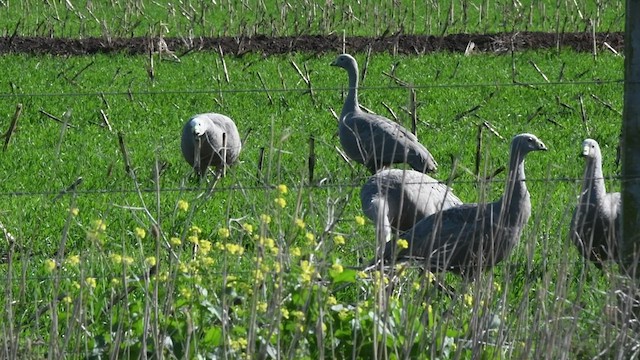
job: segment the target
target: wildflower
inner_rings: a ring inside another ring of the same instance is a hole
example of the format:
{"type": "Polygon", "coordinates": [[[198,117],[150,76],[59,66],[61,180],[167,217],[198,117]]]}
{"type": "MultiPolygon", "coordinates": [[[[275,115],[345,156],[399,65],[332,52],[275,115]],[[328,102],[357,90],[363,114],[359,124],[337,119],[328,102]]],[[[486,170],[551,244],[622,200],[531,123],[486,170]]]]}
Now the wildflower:
{"type": "Polygon", "coordinates": [[[235,244],[231,243],[227,243],[226,246],[226,250],[232,255],[242,255],[244,251],[244,249],[242,246],[235,244]]]}
{"type": "Polygon", "coordinates": [[[360,226],[362,226],[365,224],[365,220],[364,217],[360,216],[356,216],[355,219],[356,224],[360,226]]]}
{"type": "Polygon", "coordinates": [[[120,255],[115,253],[113,253],[109,255],[109,256],[112,262],[116,265],[118,265],[122,263],[123,259],[124,258],[120,255]]]}
{"type": "Polygon", "coordinates": [[[235,340],[233,338],[230,342],[230,346],[233,350],[237,351],[242,349],[246,347],[248,343],[246,339],[247,338],[240,338],[235,340]]]}
{"type": "Polygon", "coordinates": [[[189,269],[187,265],[183,262],[179,262],[178,267],[179,272],[184,273],[188,273],[189,271],[189,269]]]}
{"type": "Polygon", "coordinates": [[[284,308],[281,308],[281,314],[283,318],[288,319],[289,319],[289,313],[288,309],[284,308]]]}
{"type": "Polygon", "coordinates": [[[472,295],[467,293],[468,294],[464,294],[463,301],[465,305],[471,307],[473,304],[473,297],[472,295]]]}
{"type": "Polygon", "coordinates": [[[189,207],[189,203],[187,201],[183,200],[179,200],[177,203],[177,206],[178,210],[185,212],[187,211],[189,207]]]}
{"type": "Polygon", "coordinates": [[[276,204],[277,205],[281,207],[281,208],[285,208],[286,206],[286,200],[284,198],[280,197],[277,198],[273,200],[276,204]]]}
{"type": "Polygon", "coordinates": [[[314,273],[314,269],[313,265],[308,262],[310,261],[304,260],[300,261],[300,265],[302,272],[300,276],[302,282],[305,283],[310,283],[312,279],[312,274],[314,273]]]}
{"type": "Polygon", "coordinates": [[[248,223],[244,223],[243,225],[242,223],[242,227],[248,234],[252,234],[254,229],[252,225],[248,223]]]}
{"type": "Polygon", "coordinates": [[[198,236],[194,235],[190,235],[192,236],[188,236],[187,239],[190,242],[197,245],[199,242],[198,236]]]}
{"type": "Polygon", "coordinates": [[[56,268],[57,265],[55,260],[53,259],[46,259],[44,263],[44,267],[47,272],[53,272],[56,268]]]}
{"type": "Polygon", "coordinates": [[[99,219],[92,221],[92,227],[95,231],[100,232],[104,232],[106,229],[106,224],[103,220],[99,219]]]}
{"type": "Polygon", "coordinates": [[[294,247],[290,249],[290,252],[292,256],[297,257],[301,256],[301,249],[298,247],[294,247]]]}
{"type": "Polygon", "coordinates": [[[77,216],[79,213],[79,209],[75,207],[69,209],[70,213],[74,216],[77,216]]]}
{"type": "Polygon", "coordinates": [[[131,265],[133,262],[134,261],[132,257],[128,256],[124,256],[126,257],[122,257],[122,262],[126,264],[127,265],[131,265]]]}
{"type": "Polygon", "coordinates": [[[257,304],[257,308],[258,312],[263,313],[265,313],[267,310],[267,303],[265,302],[260,302],[257,304]]]}
{"type": "Polygon", "coordinates": [[[494,281],[493,283],[493,287],[494,291],[499,293],[502,290],[501,285],[500,283],[494,281]]]}
{"type": "Polygon", "coordinates": [[[181,287],[179,291],[181,296],[186,299],[188,300],[191,298],[192,294],[191,290],[185,287],[181,287]]]}
{"type": "Polygon", "coordinates": [[[217,232],[218,236],[221,238],[226,239],[224,238],[229,238],[230,234],[230,230],[227,228],[219,228],[217,232]]]}
{"type": "Polygon", "coordinates": [[[271,222],[271,218],[270,215],[266,214],[261,214],[260,218],[262,223],[267,224],[269,224],[271,222]]]}
{"type": "Polygon", "coordinates": [[[258,282],[260,282],[264,280],[264,273],[261,269],[257,269],[253,271],[253,279],[258,282]]]}
{"type": "Polygon", "coordinates": [[[341,235],[336,235],[333,239],[335,245],[344,245],[345,243],[345,238],[341,235]]]}
{"type": "Polygon", "coordinates": [[[172,237],[171,239],[170,237],[170,244],[174,246],[178,246],[182,243],[180,239],[176,237],[172,237]]]}
{"type": "Polygon", "coordinates": [[[297,218],[296,217],[295,224],[295,225],[301,229],[303,229],[307,226],[306,225],[303,219],[297,218]]]}
{"type": "Polygon", "coordinates": [[[347,309],[343,309],[338,312],[338,316],[340,319],[340,320],[344,321],[348,319],[350,314],[348,310],[347,309]]]}
{"type": "Polygon", "coordinates": [[[67,303],[65,304],[70,304],[72,302],[72,298],[70,296],[66,296],[62,298],[62,302],[67,303]]]}
{"type": "Polygon", "coordinates": [[[95,278],[91,277],[87,277],[85,280],[85,284],[91,288],[96,288],[97,284],[97,282],[95,278]]]}
{"type": "Polygon", "coordinates": [[[403,249],[407,249],[409,245],[407,240],[403,239],[399,239],[398,238],[397,243],[398,248],[403,249]]]}
{"type": "Polygon", "coordinates": [[[202,255],[206,255],[211,251],[212,247],[212,245],[210,241],[206,240],[200,240],[199,245],[199,251],[202,255]]]}
{"type": "Polygon", "coordinates": [[[308,231],[305,235],[306,240],[309,245],[315,245],[315,235],[313,233],[309,232],[308,231]]]}
{"type": "Polygon", "coordinates": [[[357,274],[358,278],[363,279],[369,278],[368,277],[367,273],[363,271],[359,271],[357,274]]]}
{"type": "Polygon", "coordinates": [[[277,186],[277,188],[278,192],[282,195],[284,195],[288,193],[288,189],[286,185],[285,184],[281,184],[277,186]]]}
{"type": "Polygon", "coordinates": [[[281,268],[280,263],[276,262],[275,264],[274,262],[274,271],[275,273],[279,273],[281,272],[281,268]]]}
{"type": "Polygon", "coordinates": [[[296,319],[301,321],[304,320],[305,316],[305,315],[302,311],[296,310],[291,312],[291,315],[296,318],[296,319]]]}
{"type": "Polygon", "coordinates": [[[146,236],[146,231],[143,229],[139,227],[136,227],[134,230],[134,235],[140,239],[144,239],[146,236]]]}
{"type": "Polygon", "coordinates": [[[327,304],[331,306],[337,304],[337,299],[333,296],[329,296],[327,299],[327,304]]]}
{"type": "Polygon", "coordinates": [[[145,259],[145,263],[150,266],[152,267],[156,265],[157,261],[155,257],[154,256],[150,256],[145,259]]]}
{"type": "Polygon", "coordinates": [[[78,290],[82,287],[80,285],[77,281],[73,281],[71,285],[71,286],[77,290],[78,290]]]}
{"type": "Polygon", "coordinates": [[[212,258],[208,256],[201,258],[202,265],[205,267],[208,267],[212,266],[215,262],[216,261],[212,258]]]}
{"type": "Polygon", "coordinates": [[[202,229],[197,226],[194,225],[190,227],[189,231],[194,235],[198,236],[202,233],[202,229]]]}
{"type": "Polygon", "coordinates": [[[430,271],[427,270],[425,273],[425,277],[426,277],[429,283],[431,283],[435,282],[436,278],[434,274],[430,271]]]}
{"type": "Polygon", "coordinates": [[[332,269],[333,273],[337,275],[338,274],[342,273],[344,271],[343,266],[339,263],[335,263],[332,265],[332,269]]]}
{"type": "Polygon", "coordinates": [[[66,259],[66,263],[72,266],[76,266],[80,263],[80,259],[79,255],[72,255],[66,259]]]}

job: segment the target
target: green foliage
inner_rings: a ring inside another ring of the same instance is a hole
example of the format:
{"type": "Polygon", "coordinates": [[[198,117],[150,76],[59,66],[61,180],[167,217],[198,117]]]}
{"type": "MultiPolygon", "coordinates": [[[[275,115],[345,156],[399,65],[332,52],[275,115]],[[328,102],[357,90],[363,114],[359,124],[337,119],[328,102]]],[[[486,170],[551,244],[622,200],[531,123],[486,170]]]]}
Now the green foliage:
{"type": "Polygon", "coordinates": [[[578,32],[595,30],[607,32],[623,30],[624,1],[595,2],[583,0],[573,1],[523,1],[501,2],[482,1],[476,2],[450,0],[419,2],[406,0],[398,1],[367,1],[351,2],[316,0],[289,2],[264,1],[254,2],[212,1],[147,2],[139,1],[94,1],[86,3],[74,1],[30,1],[7,1],[0,4],[1,30],[8,35],[14,34],[32,36],[75,37],[79,38],[91,36],[106,38],[156,35],[183,37],[252,35],[289,36],[304,34],[328,34],[344,32],[349,35],[379,36],[401,31],[412,34],[486,33],[519,31],[578,32]]]}
{"type": "Polygon", "coordinates": [[[336,123],[329,109],[340,112],[347,74],[328,65],[334,55],[315,57],[302,54],[265,58],[251,54],[221,59],[215,54],[191,53],[177,62],[155,60],[153,80],[148,76],[148,58],[119,55],[70,58],[5,55],[0,60],[8,86],[0,96],[0,128],[7,129],[18,102],[24,106],[0,168],[0,222],[16,236],[15,243],[3,242],[0,247],[12,262],[0,266],[7,302],[3,324],[15,324],[16,346],[29,355],[81,354],[98,358],[117,354],[126,358],[163,353],[177,358],[275,355],[288,358],[543,358],[575,353],[591,358],[607,347],[618,328],[608,310],[616,301],[609,291],[617,280],[584,266],[566,236],[584,164],[577,157],[582,139],[595,137],[603,147],[605,173],[613,176],[622,97],[622,58],[608,54],[592,55],[558,51],[517,53],[512,56],[436,54],[422,57],[373,56],[360,92],[362,105],[392,118],[390,110],[409,128],[409,90],[384,74],[390,74],[415,88],[417,103],[417,135],[442,165],[437,178],[453,177],[453,190],[466,202],[497,198],[503,191],[504,172],[493,181],[478,184],[474,175],[478,129],[482,127],[479,176],[488,175],[506,164],[509,139],[519,132],[534,132],[551,150],[530,155],[526,167],[534,214],[513,256],[471,285],[449,275],[433,277],[410,269],[396,269],[390,274],[358,270],[374,254],[375,236],[372,225],[361,217],[358,190],[368,173],[360,166],[346,164],[337,151],[336,123]],[[231,116],[246,139],[240,162],[216,183],[193,181],[179,150],[181,126],[193,114],[214,111],[231,116]],[[316,166],[311,180],[307,162],[310,136],[314,137],[316,166]],[[127,174],[117,134],[122,133],[133,171],[127,174]],[[312,93],[291,65],[292,61],[310,74],[312,93]],[[76,191],[57,196],[80,176],[83,180],[76,191]],[[153,180],[155,161],[165,164],[158,181],[153,180]],[[454,289],[455,296],[445,295],[438,283],[454,289]],[[44,113],[69,123],[67,128],[44,113]]]}

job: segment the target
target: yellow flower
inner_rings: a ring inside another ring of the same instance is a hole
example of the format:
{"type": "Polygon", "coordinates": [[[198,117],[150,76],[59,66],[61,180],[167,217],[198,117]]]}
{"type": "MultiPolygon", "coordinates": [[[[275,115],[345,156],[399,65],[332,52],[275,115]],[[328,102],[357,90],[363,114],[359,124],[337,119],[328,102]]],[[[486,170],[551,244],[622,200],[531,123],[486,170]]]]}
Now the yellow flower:
{"type": "Polygon", "coordinates": [[[80,259],[79,255],[73,255],[69,257],[66,260],[67,263],[72,266],[76,266],[80,263],[80,259]]]}
{"type": "Polygon", "coordinates": [[[277,198],[273,200],[276,204],[277,205],[281,207],[281,208],[285,208],[286,206],[286,200],[284,198],[280,197],[277,198]]]}
{"type": "Polygon", "coordinates": [[[187,211],[189,207],[189,203],[187,201],[183,200],[179,200],[177,203],[177,206],[178,210],[185,212],[187,211]]]}
{"type": "Polygon", "coordinates": [[[344,271],[343,266],[339,263],[335,263],[332,265],[332,269],[334,273],[335,274],[339,274],[343,272],[344,271]]]}
{"type": "Polygon", "coordinates": [[[276,262],[275,264],[274,262],[274,271],[275,273],[279,273],[281,272],[281,268],[280,263],[276,262]]]}
{"type": "Polygon", "coordinates": [[[295,225],[299,227],[300,229],[304,229],[306,226],[306,225],[303,219],[297,218],[295,221],[295,225]]]}
{"type": "Polygon", "coordinates": [[[53,272],[56,268],[57,265],[55,260],[53,259],[46,259],[44,263],[44,267],[47,272],[53,272]]]}
{"type": "Polygon", "coordinates": [[[344,245],[345,243],[345,238],[341,235],[336,235],[333,240],[334,240],[334,244],[339,245],[344,245]]]}
{"type": "Polygon", "coordinates": [[[122,263],[123,259],[121,255],[114,253],[113,253],[109,255],[109,256],[112,262],[116,265],[118,265],[122,263]]]}
{"type": "Polygon", "coordinates": [[[289,313],[288,309],[284,308],[281,308],[281,314],[283,318],[288,319],[289,319],[289,313]]]}
{"type": "Polygon", "coordinates": [[[171,245],[176,246],[182,245],[180,244],[182,243],[180,239],[176,237],[172,237],[171,239],[170,237],[170,241],[171,245]]]}
{"type": "Polygon", "coordinates": [[[215,262],[216,261],[212,258],[207,256],[201,259],[202,263],[203,266],[208,267],[212,266],[215,262]]]}
{"type": "Polygon", "coordinates": [[[134,261],[132,257],[128,256],[124,256],[126,257],[122,257],[122,262],[123,262],[127,265],[131,265],[133,262],[134,261]]]}
{"type": "Polygon", "coordinates": [[[399,239],[398,238],[397,243],[398,248],[403,249],[407,249],[409,246],[408,241],[404,239],[399,239]]]}
{"type": "Polygon", "coordinates": [[[71,285],[77,290],[79,290],[81,288],[80,284],[76,281],[73,281],[71,285]]]}
{"type": "Polygon", "coordinates": [[[257,304],[257,308],[258,312],[263,313],[265,313],[267,310],[267,303],[265,302],[260,302],[257,304]]]}
{"type": "Polygon", "coordinates": [[[277,186],[277,188],[278,192],[282,195],[284,195],[288,193],[288,189],[286,185],[285,184],[281,184],[277,186]]]}
{"type": "Polygon", "coordinates": [[[297,257],[301,256],[301,249],[298,247],[294,247],[290,249],[290,251],[291,255],[297,257]]]}
{"type": "Polygon", "coordinates": [[[234,340],[235,339],[230,340],[230,346],[233,350],[238,351],[242,349],[246,348],[246,347],[248,343],[246,339],[247,338],[241,338],[234,340]]]}
{"type": "Polygon", "coordinates": [[[157,261],[155,257],[154,256],[150,256],[145,259],[146,264],[152,267],[156,265],[157,261]]]}
{"type": "Polygon", "coordinates": [[[302,282],[305,283],[310,283],[312,279],[312,276],[314,272],[314,268],[312,264],[310,264],[308,260],[303,260],[300,262],[300,266],[302,271],[300,277],[302,282]]]}
{"type": "Polygon", "coordinates": [[[359,271],[357,274],[358,278],[363,279],[365,279],[369,277],[367,273],[363,271],[359,271]]]}
{"type": "Polygon", "coordinates": [[[72,302],[72,298],[69,296],[64,296],[66,297],[62,298],[62,302],[67,303],[65,304],[70,304],[72,302]]]}
{"type": "Polygon", "coordinates": [[[217,232],[218,236],[221,238],[226,239],[224,238],[229,238],[230,234],[230,230],[227,228],[219,228],[217,232]]]}
{"type": "Polygon", "coordinates": [[[425,276],[429,282],[430,283],[431,283],[435,282],[436,278],[436,277],[432,272],[427,270],[425,273],[425,276]]]}
{"type": "Polygon", "coordinates": [[[241,246],[236,244],[228,243],[226,245],[226,249],[230,254],[235,255],[242,255],[244,251],[244,248],[241,246]]]}
{"type": "Polygon", "coordinates": [[[243,225],[242,223],[242,227],[248,234],[252,234],[254,229],[253,230],[253,225],[252,225],[248,223],[244,223],[243,225]]]}
{"type": "Polygon", "coordinates": [[[305,316],[305,315],[302,311],[296,310],[294,311],[292,311],[291,314],[292,316],[299,320],[304,320],[305,316]]]}
{"type": "Polygon", "coordinates": [[[192,236],[188,236],[187,239],[190,242],[194,244],[198,244],[199,242],[198,236],[194,235],[190,235],[192,236]]]}
{"type": "Polygon", "coordinates": [[[191,298],[192,294],[191,290],[185,287],[181,287],[179,291],[181,296],[188,300],[191,298]]]}
{"type": "Polygon", "coordinates": [[[253,279],[256,281],[260,282],[264,280],[264,274],[262,270],[261,269],[257,269],[253,271],[253,279]]]}
{"type": "Polygon", "coordinates": [[[327,304],[331,306],[337,304],[337,299],[333,296],[329,296],[327,299],[327,304]]]}
{"type": "Polygon", "coordinates": [[[97,284],[96,279],[92,277],[87,277],[85,280],[85,284],[91,288],[96,288],[97,284]]]}
{"type": "Polygon", "coordinates": [[[471,307],[473,304],[473,296],[470,294],[464,294],[463,300],[465,305],[471,307]]]}
{"type": "Polygon", "coordinates": [[[77,216],[79,213],[79,209],[75,207],[69,209],[70,213],[74,216],[77,216]]]}
{"type": "Polygon", "coordinates": [[[494,281],[493,284],[493,288],[495,292],[501,292],[502,288],[501,289],[501,284],[497,282],[494,281]]]}
{"type": "Polygon", "coordinates": [[[202,233],[202,229],[197,226],[193,225],[194,226],[191,226],[189,230],[192,234],[197,236],[201,234],[202,233]]]}
{"type": "Polygon", "coordinates": [[[102,220],[101,219],[97,219],[92,222],[92,226],[95,231],[98,231],[102,232],[106,230],[106,223],[102,220]]]}
{"type": "Polygon", "coordinates": [[[309,245],[315,245],[315,235],[313,233],[309,232],[308,231],[305,235],[306,240],[309,245]]]}
{"type": "Polygon", "coordinates": [[[362,226],[365,224],[365,220],[364,217],[360,216],[356,216],[355,219],[356,224],[360,226],[362,226]]]}
{"type": "Polygon", "coordinates": [[[266,214],[262,214],[260,217],[261,221],[265,224],[269,224],[271,222],[271,218],[270,215],[266,214]]]}
{"type": "Polygon", "coordinates": [[[141,238],[139,239],[144,239],[146,236],[146,231],[143,229],[139,227],[136,227],[134,231],[136,237],[141,238]]]}
{"type": "Polygon", "coordinates": [[[344,321],[348,319],[350,314],[348,310],[347,309],[343,309],[339,311],[338,316],[340,319],[340,320],[344,321]]]}
{"type": "Polygon", "coordinates": [[[211,250],[212,246],[211,242],[206,240],[201,240],[199,243],[199,252],[204,255],[208,254],[211,250]]]}

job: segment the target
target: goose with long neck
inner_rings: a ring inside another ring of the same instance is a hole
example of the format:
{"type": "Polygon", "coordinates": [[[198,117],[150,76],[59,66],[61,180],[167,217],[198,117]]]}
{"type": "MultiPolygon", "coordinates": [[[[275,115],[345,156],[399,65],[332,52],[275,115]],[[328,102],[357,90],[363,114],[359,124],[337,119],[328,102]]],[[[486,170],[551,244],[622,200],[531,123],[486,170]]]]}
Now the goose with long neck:
{"type": "Polygon", "coordinates": [[[593,262],[600,269],[605,261],[617,259],[617,244],[620,238],[621,216],[621,196],[619,192],[607,193],[602,168],[602,157],[599,145],[594,139],[586,139],[582,144],[582,155],[585,159],[585,168],[582,188],[577,205],[572,217],[570,229],[570,237],[583,257],[593,262]]]}
{"type": "Polygon", "coordinates": [[[448,271],[472,278],[481,270],[490,269],[509,255],[520,238],[524,227],[531,214],[530,196],[525,183],[524,160],[527,154],[533,151],[543,151],[548,149],[534,134],[518,134],[511,141],[509,168],[504,195],[498,200],[491,203],[475,203],[456,206],[434,214],[420,221],[411,229],[399,236],[409,244],[407,249],[397,249],[396,241],[388,242],[384,257],[387,261],[395,257],[400,260],[417,258],[430,271],[448,271]]]}
{"type": "Polygon", "coordinates": [[[406,163],[415,170],[424,173],[437,170],[437,164],[430,152],[419,142],[416,136],[400,125],[382,116],[368,113],[361,110],[358,103],[358,66],[356,61],[350,54],[340,54],[331,65],[343,68],[348,72],[349,87],[339,120],[339,136],[342,147],[348,157],[357,162],[363,164],[373,173],[395,163],[406,163]]]}

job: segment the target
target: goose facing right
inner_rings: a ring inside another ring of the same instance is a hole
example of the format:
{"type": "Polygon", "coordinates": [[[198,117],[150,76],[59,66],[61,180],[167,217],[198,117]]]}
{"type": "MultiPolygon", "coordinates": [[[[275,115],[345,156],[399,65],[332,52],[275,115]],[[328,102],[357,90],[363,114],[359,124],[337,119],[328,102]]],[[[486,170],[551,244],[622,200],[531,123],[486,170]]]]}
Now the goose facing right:
{"type": "Polygon", "coordinates": [[[503,196],[495,202],[466,204],[456,206],[434,214],[418,222],[414,227],[399,236],[408,243],[408,248],[396,250],[397,241],[388,242],[384,254],[386,261],[395,256],[398,259],[419,259],[426,269],[434,272],[441,271],[449,271],[472,279],[479,271],[489,269],[510,255],[520,238],[523,229],[531,214],[530,196],[525,182],[524,161],[527,154],[534,151],[546,151],[548,147],[534,135],[525,133],[517,135],[512,139],[510,151],[509,170],[503,196]]]}
{"type": "Polygon", "coordinates": [[[358,65],[355,59],[349,54],[340,54],[330,65],[340,67],[347,71],[349,88],[339,119],[339,136],[341,145],[347,156],[356,162],[364,164],[372,174],[391,164],[398,163],[406,163],[415,170],[424,173],[437,171],[437,164],[430,152],[418,141],[417,137],[402,126],[382,116],[368,113],[360,109],[358,101],[358,65]]]}

